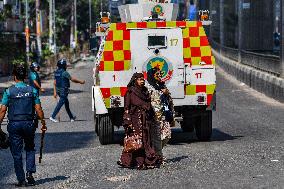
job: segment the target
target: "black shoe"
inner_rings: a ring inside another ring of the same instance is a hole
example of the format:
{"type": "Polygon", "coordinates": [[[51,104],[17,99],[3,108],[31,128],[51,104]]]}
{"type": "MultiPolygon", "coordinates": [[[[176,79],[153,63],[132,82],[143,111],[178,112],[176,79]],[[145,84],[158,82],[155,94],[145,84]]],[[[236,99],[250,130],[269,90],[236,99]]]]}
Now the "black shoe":
{"type": "Polygon", "coordinates": [[[26,187],[27,186],[27,182],[24,180],[25,181],[20,181],[16,184],[14,185],[17,187],[26,187]]]}
{"type": "Polygon", "coordinates": [[[28,186],[34,186],[35,184],[35,180],[33,176],[32,177],[32,173],[28,172],[27,171],[26,178],[28,182],[27,183],[28,186]]]}

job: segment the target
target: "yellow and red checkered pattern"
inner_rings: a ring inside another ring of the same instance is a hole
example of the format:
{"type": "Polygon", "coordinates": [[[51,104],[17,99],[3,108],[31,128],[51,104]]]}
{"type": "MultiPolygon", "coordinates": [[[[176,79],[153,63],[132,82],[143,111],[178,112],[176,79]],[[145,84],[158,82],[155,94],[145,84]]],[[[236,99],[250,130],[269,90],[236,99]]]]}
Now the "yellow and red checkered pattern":
{"type": "Polygon", "coordinates": [[[184,63],[192,65],[200,65],[199,62],[204,62],[208,65],[215,65],[215,60],[213,55],[212,57],[212,52],[204,29],[201,22],[193,22],[193,21],[188,23],[186,28],[183,29],[183,49],[184,63]]]}
{"type": "Polygon", "coordinates": [[[125,95],[127,91],[127,87],[115,87],[111,88],[100,88],[102,94],[106,107],[106,108],[110,108],[111,106],[111,99],[110,101],[111,96],[121,96],[121,97],[125,96],[125,95]]]}
{"type": "Polygon", "coordinates": [[[130,42],[130,31],[128,30],[110,30],[107,35],[103,53],[102,57],[100,61],[100,71],[116,71],[129,70],[130,68],[131,61],[130,42]]]}
{"type": "Polygon", "coordinates": [[[113,23],[110,25],[110,29],[107,35],[103,55],[100,62],[100,71],[118,71],[129,70],[131,65],[130,35],[130,29],[157,28],[175,28],[179,27],[183,29],[183,45],[184,63],[192,65],[198,65],[202,61],[208,64],[215,64],[215,60],[212,54],[207,37],[201,22],[193,21],[164,21],[162,22],[145,22],[123,23],[113,23]]]}
{"type": "Polygon", "coordinates": [[[207,95],[207,105],[210,105],[211,101],[212,101],[213,95],[215,91],[216,86],[215,84],[209,85],[187,85],[189,84],[185,85],[185,95],[196,95],[198,93],[206,93],[207,95]]]}
{"type": "MultiPolygon", "coordinates": [[[[195,21],[163,21],[161,22],[144,22],[122,23],[112,23],[110,26],[109,31],[106,38],[103,55],[100,62],[100,71],[118,71],[129,70],[131,66],[130,34],[130,29],[158,28],[182,28],[183,36],[183,53],[184,63],[191,66],[200,65],[199,63],[203,61],[208,65],[215,65],[215,59],[212,55],[211,47],[210,46],[204,29],[201,22],[195,21]]],[[[185,85],[185,95],[195,95],[202,92],[207,94],[207,105],[210,105],[216,86],[217,85],[185,85]]],[[[114,95],[119,96],[124,96],[126,92],[127,88],[125,87],[116,87],[112,88],[100,88],[107,108],[110,108],[110,97],[114,95]]]]}

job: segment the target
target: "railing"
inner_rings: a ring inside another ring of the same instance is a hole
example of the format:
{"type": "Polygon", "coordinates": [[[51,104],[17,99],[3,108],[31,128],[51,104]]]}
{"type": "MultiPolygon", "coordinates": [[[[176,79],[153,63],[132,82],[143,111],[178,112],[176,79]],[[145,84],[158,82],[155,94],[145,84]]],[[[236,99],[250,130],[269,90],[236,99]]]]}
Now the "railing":
{"type": "Polygon", "coordinates": [[[260,70],[263,71],[267,72],[276,76],[280,76],[280,71],[279,73],[280,67],[280,60],[279,56],[262,54],[246,51],[242,50],[244,51],[241,51],[241,63],[255,68],[260,70]]]}
{"type": "Polygon", "coordinates": [[[213,40],[209,40],[209,42],[212,48],[219,52],[220,52],[220,44],[218,43],[213,40]]]}
{"type": "MultiPolygon", "coordinates": [[[[241,53],[241,61],[240,63],[254,68],[268,73],[279,77],[280,75],[280,71],[279,73],[280,67],[280,60],[279,56],[258,53],[242,50],[241,53]]],[[[238,49],[223,46],[214,41],[210,41],[212,48],[221,53],[221,55],[226,57],[237,62],[238,62],[238,56],[239,52],[238,49]]]]}
{"type": "Polygon", "coordinates": [[[222,55],[231,59],[238,62],[239,61],[238,52],[239,52],[238,49],[227,47],[223,46],[221,49],[221,51],[222,55]]]}

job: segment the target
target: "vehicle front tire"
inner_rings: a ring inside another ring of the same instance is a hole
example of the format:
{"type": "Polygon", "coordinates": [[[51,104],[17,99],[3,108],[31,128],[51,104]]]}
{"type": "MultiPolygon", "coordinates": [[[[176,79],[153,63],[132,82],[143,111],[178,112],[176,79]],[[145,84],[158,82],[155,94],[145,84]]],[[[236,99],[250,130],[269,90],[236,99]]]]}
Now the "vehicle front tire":
{"type": "Polygon", "coordinates": [[[109,116],[110,115],[100,115],[99,118],[98,125],[99,140],[102,145],[111,144],[113,142],[114,128],[114,127],[109,116]]]}

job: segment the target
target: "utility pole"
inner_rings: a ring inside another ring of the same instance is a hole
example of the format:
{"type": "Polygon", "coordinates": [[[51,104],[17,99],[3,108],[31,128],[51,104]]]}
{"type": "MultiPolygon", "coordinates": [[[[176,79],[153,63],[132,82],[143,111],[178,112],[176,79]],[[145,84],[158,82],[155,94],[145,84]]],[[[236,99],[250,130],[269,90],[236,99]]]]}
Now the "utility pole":
{"type": "Polygon", "coordinates": [[[30,62],[29,55],[30,49],[29,40],[30,36],[29,25],[29,9],[28,0],[25,0],[25,29],[26,45],[26,62],[28,63],[30,62]]]}
{"type": "Polygon", "coordinates": [[[77,23],[77,0],[74,0],[74,23],[75,27],[74,25],[75,38],[74,36],[75,44],[75,49],[77,47],[78,39],[77,23]]]}
{"type": "Polygon", "coordinates": [[[40,0],[36,0],[36,28],[37,48],[38,62],[40,62],[42,54],[41,41],[41,22],[40,7],[40,0]]]}
{"type": "Polygon", "coordinates": [[[55,4],[55,0],[53,0],[53,41],[54,51],[55,55],[57,52],[56,37],[56,13],[55,4]]]}
{"type": "Polygon", "coordinates": [[[72,3],[71,12],[71,24],[70,39],[70,47],[73,48],[75,47],[73,47],[74,35],[74,3],[72,3]]]}
{"type": "Polygon", "coordinates": [[[53,27],[53,0],[49,0],[49,50],[53,51],[53,32],[54,34],[53,27]]]}
{"type": "Polygon", "coordinates": [[[49,0],[49,49],[54,53],[56,53],[56,29],[55,25],[56,27],[55,14],[55,0],[49,0]]]}
{"type": "Polygon", "coordinates": [[[91,37],[92,21],[92,11],[91,13],[92,9],[92,0],[89,0],[89,34],[90,36],[88,37],[91,37]]]}
{"type": "Polygon", "coordinates": [[[284,11],[283,13],[284,6],[284,2],[283,2],[284,0],[280,0],[280,20],[281,26],[279,27],[281,27],[280,31],[281,31],[280,35],[281,37],[280,54],[280,77],[283,78],[284,78],[284,11]]]}

